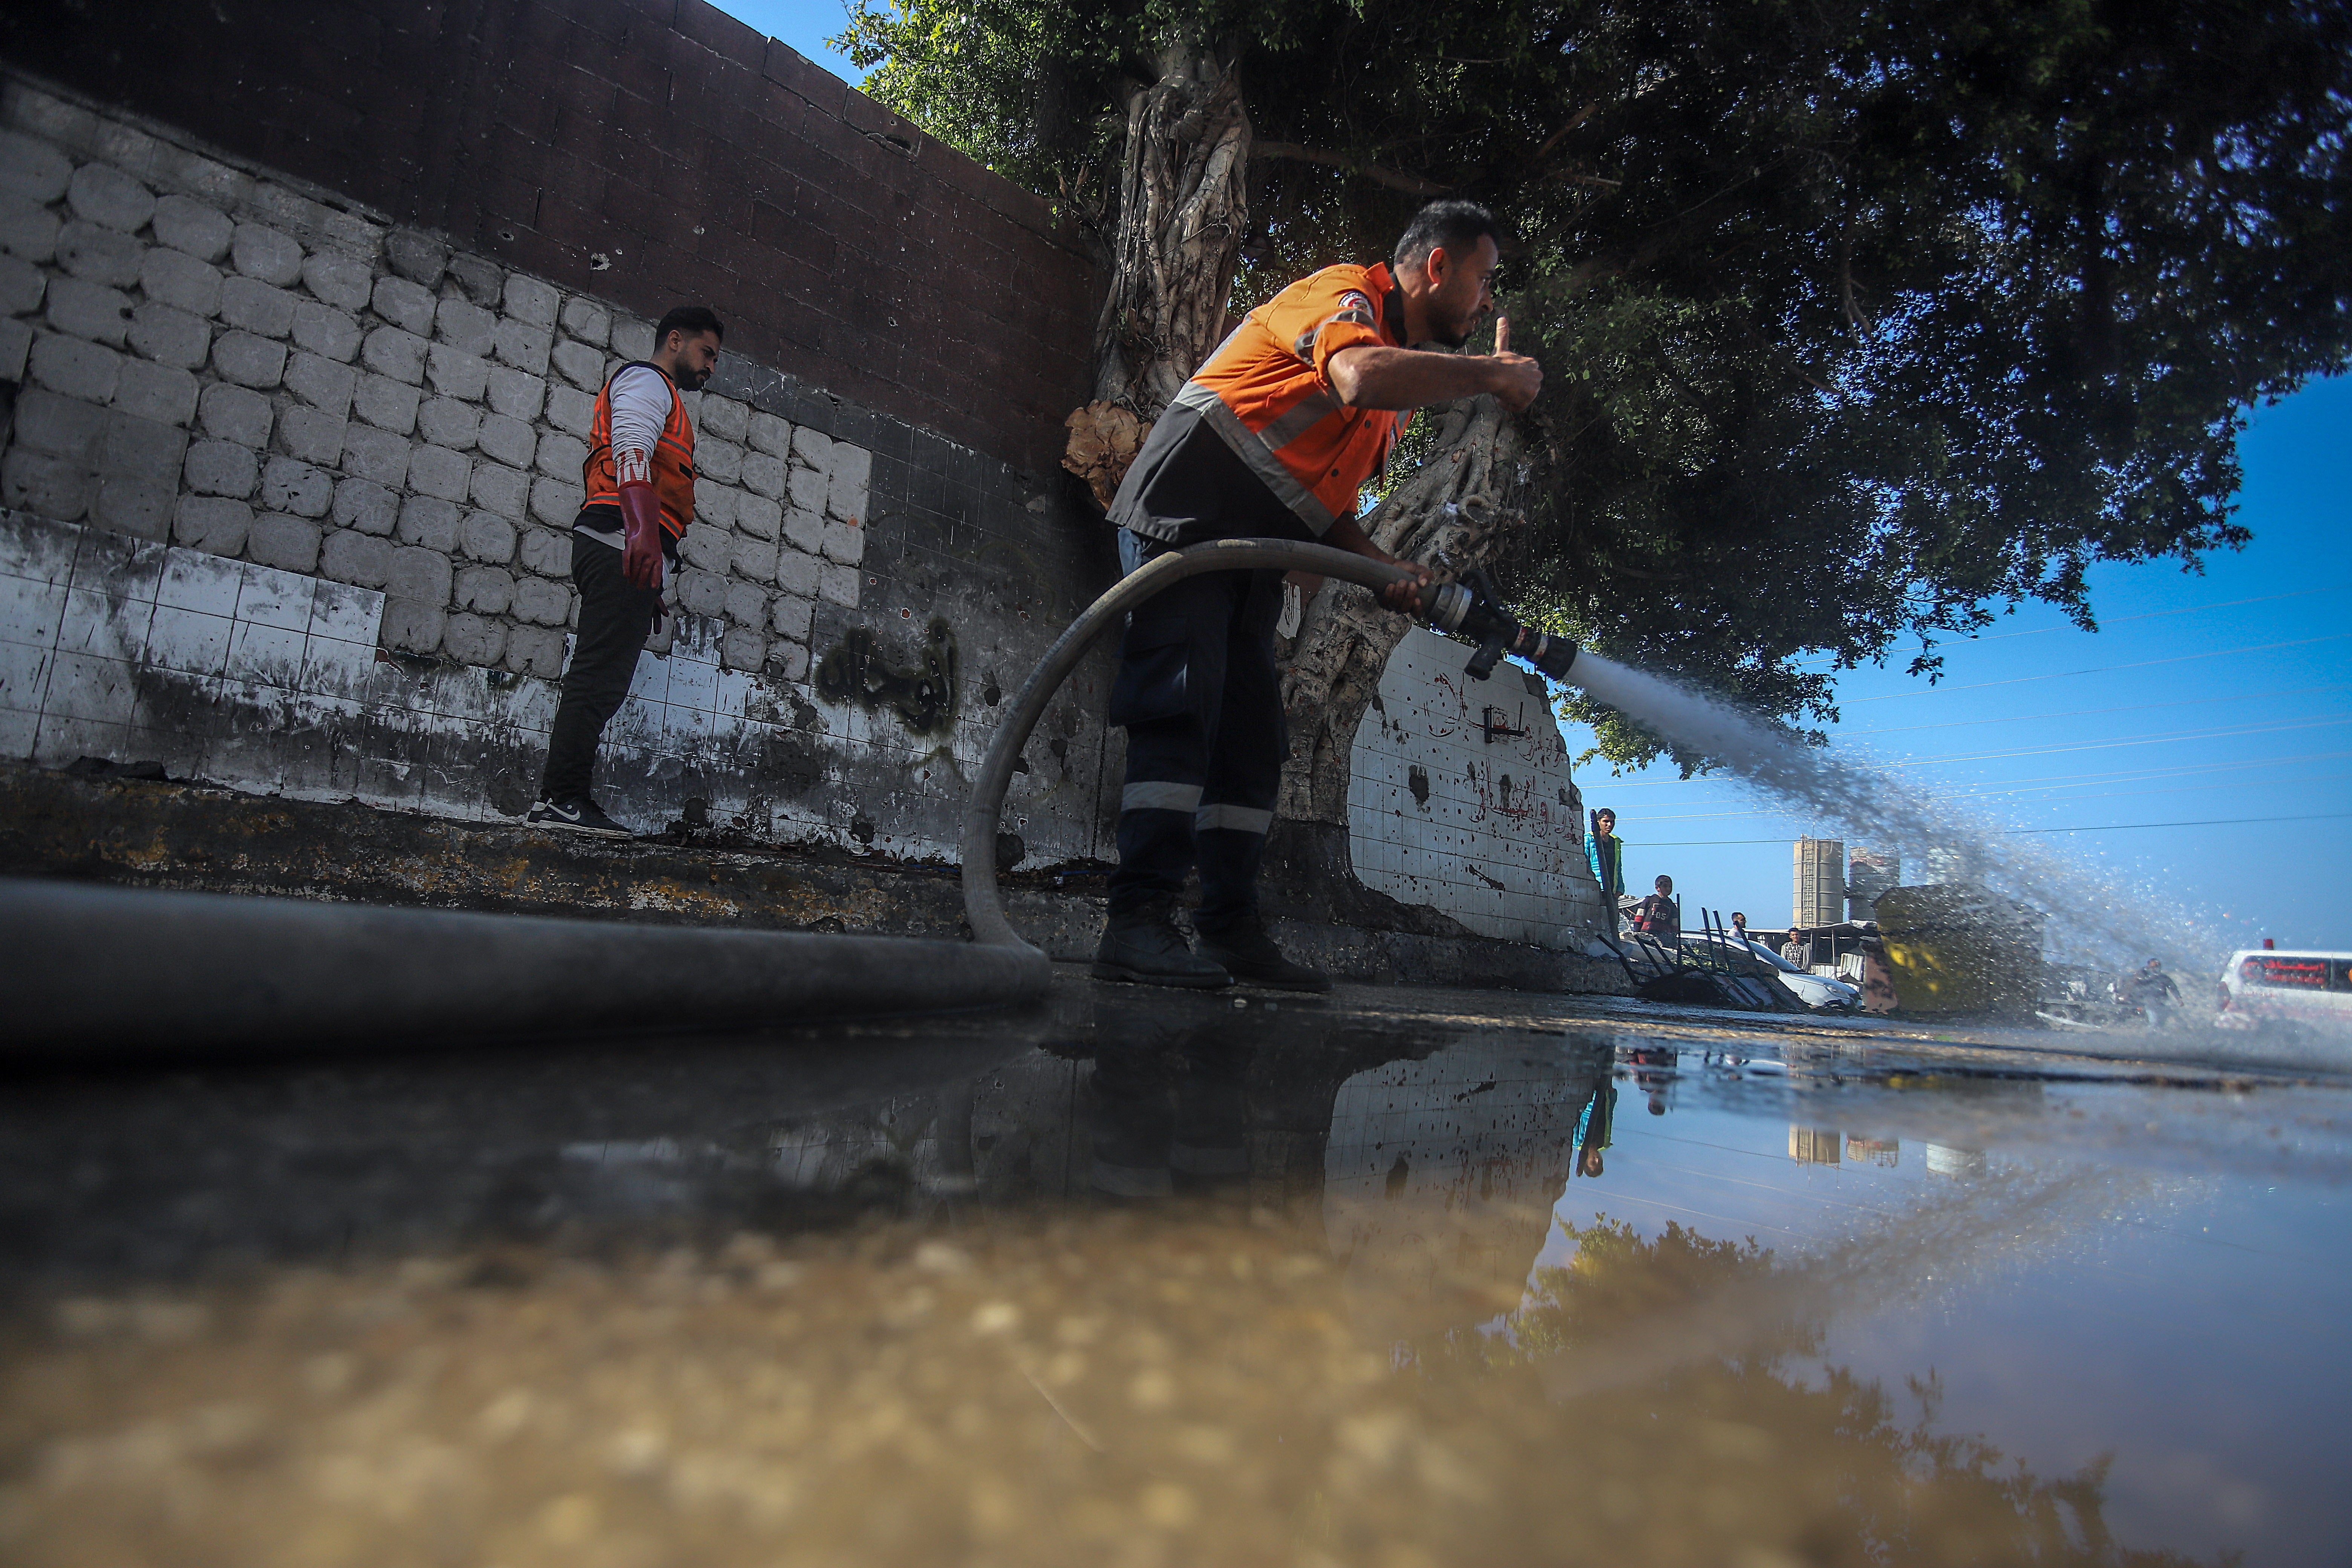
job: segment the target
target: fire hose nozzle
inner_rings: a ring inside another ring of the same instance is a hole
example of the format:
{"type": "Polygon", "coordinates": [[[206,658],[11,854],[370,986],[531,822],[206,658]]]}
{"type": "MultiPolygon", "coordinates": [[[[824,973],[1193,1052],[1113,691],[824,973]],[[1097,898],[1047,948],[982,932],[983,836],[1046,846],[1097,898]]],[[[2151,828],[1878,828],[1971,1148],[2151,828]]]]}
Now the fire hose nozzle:
{"type": "Polygon", "coordinates": [[[1549,678],[1564,680],[1579,651],[1575,642],[1522,626],[1506,607],[1499,591],[1483,569],[1472,568],[1456,580],[1437,585],[1427,596],[1425,615],[1433,630],[1475,639],[1479,645],[1465,669],[1476,679],[1486,680],[1506,653],[1523,658],[1549,678]]]}

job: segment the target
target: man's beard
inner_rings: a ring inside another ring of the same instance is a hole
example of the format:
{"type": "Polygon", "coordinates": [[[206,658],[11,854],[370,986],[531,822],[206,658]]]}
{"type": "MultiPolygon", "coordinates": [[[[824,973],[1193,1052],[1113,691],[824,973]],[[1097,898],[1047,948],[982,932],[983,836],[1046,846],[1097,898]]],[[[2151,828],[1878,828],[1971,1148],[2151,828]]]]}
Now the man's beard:
{"type": "MultiPolygon", "coordinates": [[[[1433,310],[1430,324],[1433,331],[1434,341],[1452,350],[1459,350],[1465,347],[1480,323],[1485,312],[1475,301],[1471,307],[1449,317],[1439,317],[1433,310]]],[[[1433,300],[1433,304],[1444,304],[1442,300],[1433,300]]]]}
{"type": "Polygon", "coordinates": [[[680,365],[675,373],[673,378],[677,387],[682,391],[698,391],[705,385],[709,377],[710,372],[696,372],[680,365]]]}

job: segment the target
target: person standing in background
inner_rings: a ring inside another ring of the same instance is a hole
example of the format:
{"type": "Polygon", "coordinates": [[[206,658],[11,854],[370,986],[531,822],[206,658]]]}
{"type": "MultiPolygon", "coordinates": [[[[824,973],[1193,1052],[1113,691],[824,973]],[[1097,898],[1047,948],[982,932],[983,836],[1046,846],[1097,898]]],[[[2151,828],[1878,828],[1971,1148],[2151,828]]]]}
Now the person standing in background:
{"type": "Polygon", "coordinates": [[[592,775],[602,732],[627,696],[641,652],[660,622],[662,583],[694,513],[695,434],[680,394],[702,388],[717,364],[723,331],[721,321],[709,307],[684,306],[667,311],[657,327],[652,359],[625,364],[613,373],[595,400],[583,472],[584,502],[572,529],[572,575],[580,595],[577,635],[554,719],[539,800],[526,814],[525,824],[603,837],[634,837],[591,799],[592,775]]]}
{"type": "Polygon", "coordinates": [[[1743,911],[1733,911],[1730,921],[1731,936],[1735,942],[1745,945],[1749,940],[1746,918],[1743,911]]]}
{"type": "Polygon", "coordinates": [[[1635,905],[1633,923],[1636,931],[1665,942],[1677,942],[1681,926],[1678,903],[1673,897],[1673,882],[1671,877],[1662,874],[1655,879],[1654,892],[1635,905]]]}
{"type": "Polygon", "coordinates": [[[1601,808],[1592,812],[1591,831],[1586,841],[1588,862],[1602,896],[1604,910],[1609,911],[1613,931],[1615,914],[1625,890],[1622,858],[1622,842],[1615,837],[1616,816],[1611,808],[1601,808]]]}
{"type": "Polygon", "coordinates": [[[2174,1011],[2180,1004],[2179,993],[2170,976],[2162,971],[2160,960],[2150,958],[2141,970],[2127,978],[2128,994],[2126,1001],[2137,1005],[2144,1012],[2152,1029],[2163,1029],[2168,1026],[2174,1011]]]}

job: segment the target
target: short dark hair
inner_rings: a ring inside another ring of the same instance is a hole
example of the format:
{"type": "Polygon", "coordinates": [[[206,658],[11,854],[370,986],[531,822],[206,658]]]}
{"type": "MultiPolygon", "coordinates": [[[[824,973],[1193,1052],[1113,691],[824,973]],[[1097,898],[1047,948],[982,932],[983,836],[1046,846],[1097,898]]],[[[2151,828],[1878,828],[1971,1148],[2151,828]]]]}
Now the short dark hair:
{"type": "Polygon", "coordinates": [[[656,328],[655,346],[657,353],[673,331],[682,331],[689,336],[709,333],[723,342],[724,332],[723,325],[715,311],[708,306],[688,305],[672,308],[661,320],[656,328]]]}
{"type": "Polygon", "coordinates": [[[1480,237],[1493,237],[1499,247],[1504,237],[1502,227],[1487,207],[1465,199],[1447,198],[1429,202],[1415,215],[1396,244],[1391,261],[1398,271],[1424,258],[1430,251],[1442,247],[1454,253],[1474,245],[1480,237]]]}

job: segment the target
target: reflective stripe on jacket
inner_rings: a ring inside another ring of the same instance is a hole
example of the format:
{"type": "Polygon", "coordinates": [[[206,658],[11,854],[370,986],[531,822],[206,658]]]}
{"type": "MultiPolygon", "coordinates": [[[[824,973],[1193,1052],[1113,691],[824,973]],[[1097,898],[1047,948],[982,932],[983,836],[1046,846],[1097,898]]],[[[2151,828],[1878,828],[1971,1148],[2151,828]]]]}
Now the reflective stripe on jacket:
{"type": "Polygon", "coordinates": [[[671,408],[649,461],[664,528],[673,538],[681,538],[694,517],[694,432],[674,383],[659,367],[641,361],[617,367],[596,397],[583,470],[584,505],[619,505],[619,489],[612,449],[612,388],[614,379],[629,368],[645,368],[662,377],[670,393],[671,408]]]}
{"type": "Polygon", "coordinates": [[[1272,492],[1319,538],[1338,518],[1354,514],[1361,488],[1384,463],[1411,413],[1341,406],[1328,379],[1328,360],[1341,349],[1362,345],[1403,347],[1403,297],[1385,265],[1328,267],[1290,286],[1248,315],[1179,393],[1173,403],[1199,412],[1272,492]]]}

